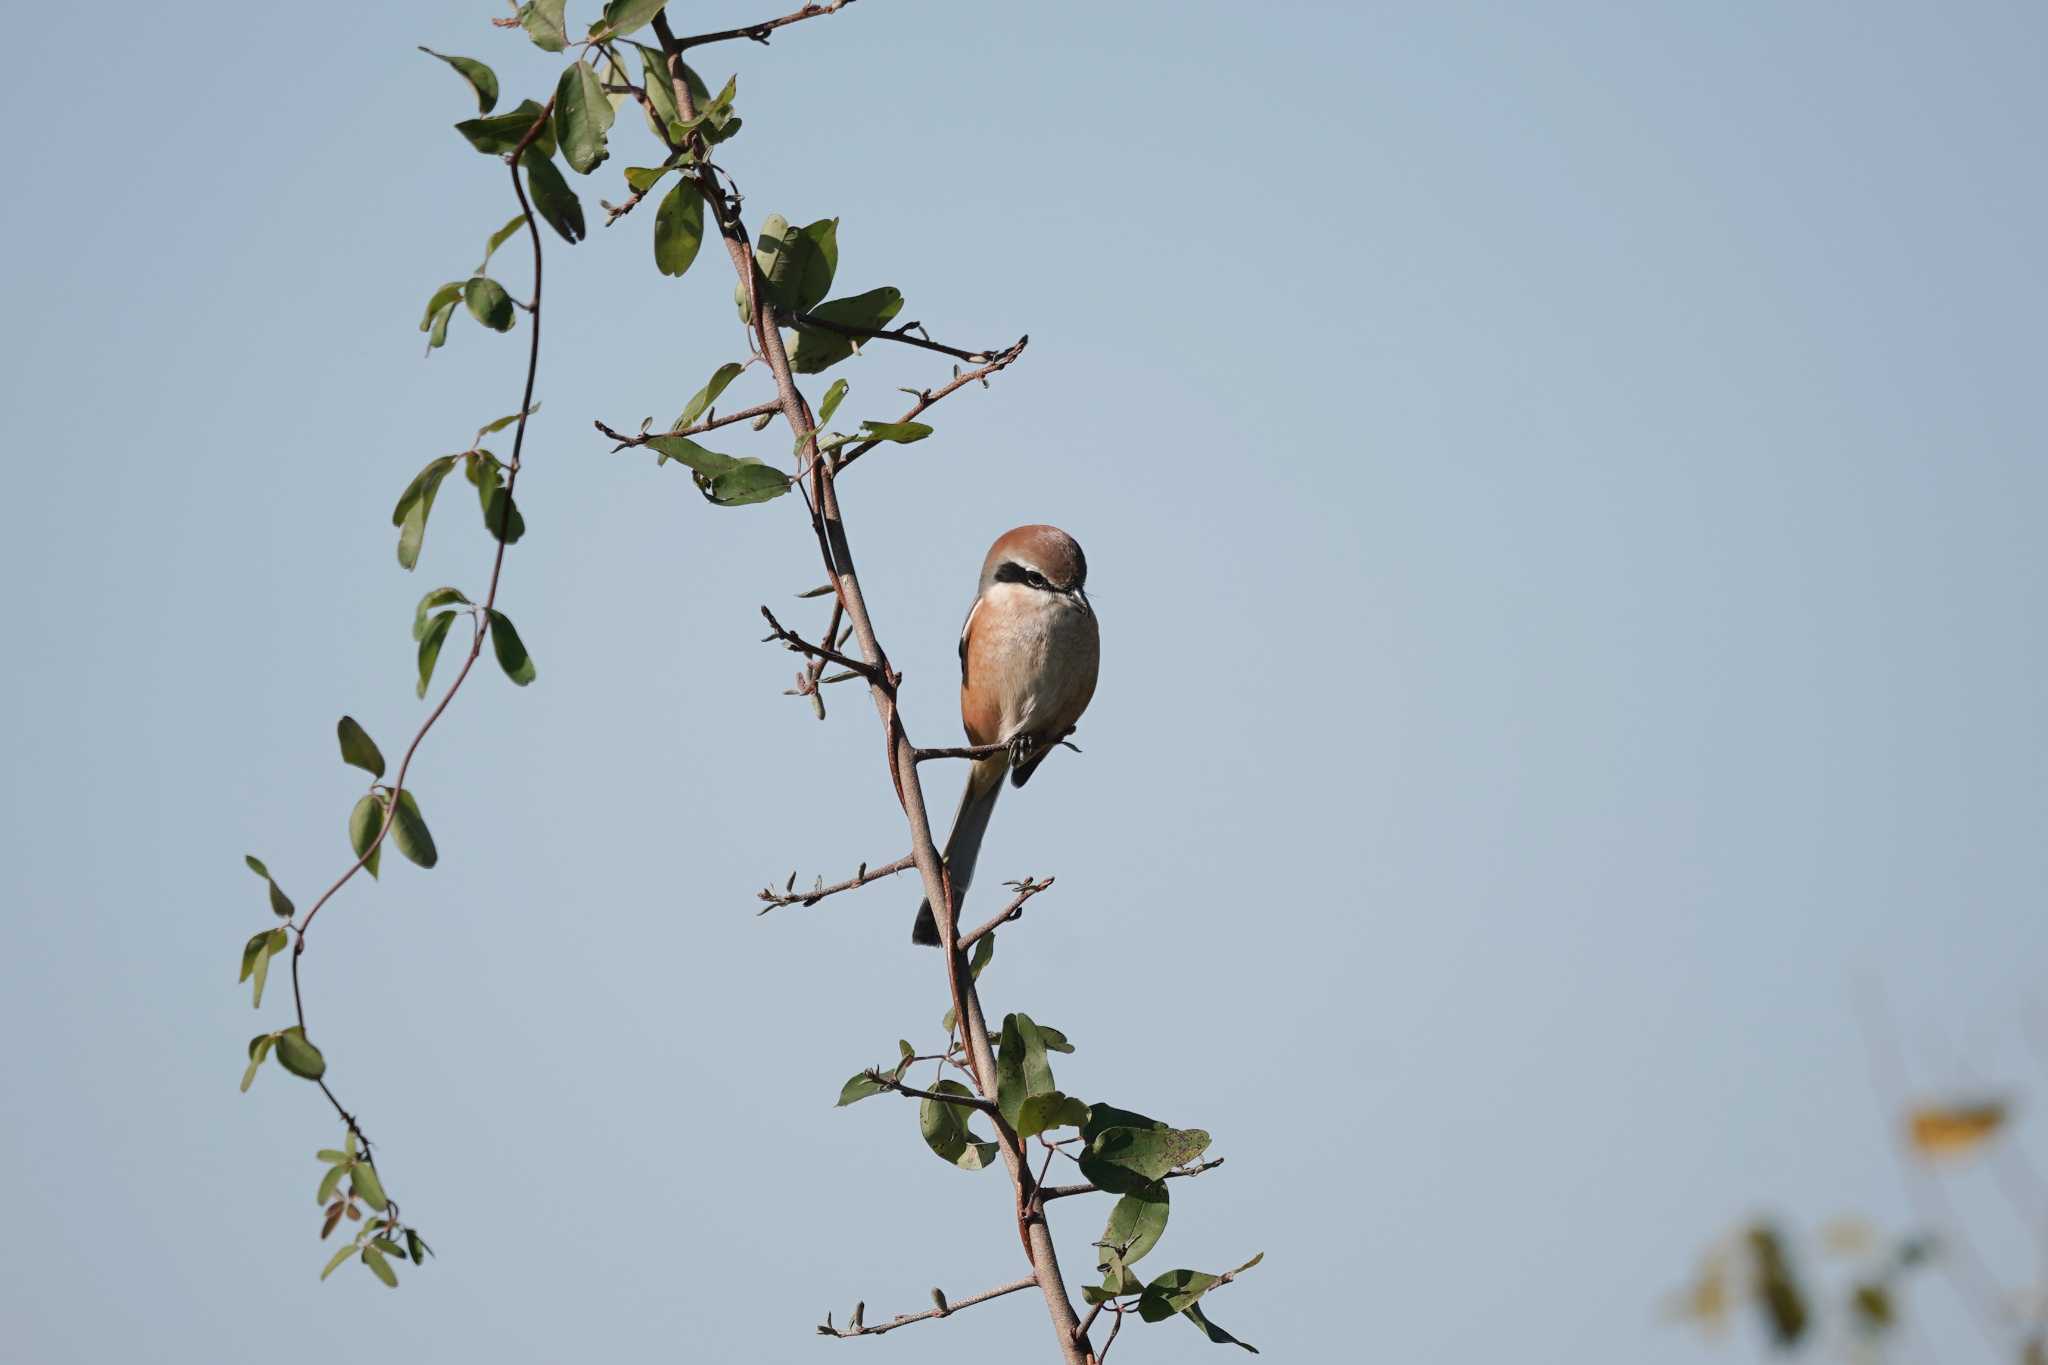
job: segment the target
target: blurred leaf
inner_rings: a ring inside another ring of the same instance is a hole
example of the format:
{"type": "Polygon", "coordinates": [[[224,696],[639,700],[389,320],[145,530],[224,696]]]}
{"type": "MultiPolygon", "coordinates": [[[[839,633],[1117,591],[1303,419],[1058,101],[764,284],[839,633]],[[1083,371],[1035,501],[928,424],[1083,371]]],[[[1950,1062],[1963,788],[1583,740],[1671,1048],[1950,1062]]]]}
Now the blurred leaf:
{"type": "Polygon", "coordinates": [[[1796,1278],[1783,1242],[1776,1229],[1767,1224],[1759,1223],[1750,1227],[1746,1233],[1758,1307],[1775,1344],[1783,1348],[1795,1345],[1804,1334],[1809,1318],[1806,1298],[1796,1278]]]}
{"type": "Polygon", "coordinates": [[[382,849],[374,843],[383,824],[385,811],[383,800],[376,793],[369,793],[360,798],[352,808],[348,821],[348,830],[352,851],[363,860],[364,870],[376,878],[382,849]]]}
{"type": "MultiPolygon", "coordinates": [[[[820,319],[866,330],[879,330],[901,310],[903,299],[901,293],[892,287],[884,287],[861,294],[829,301],[804,311],[820,319]]],[[[795,324],[795,344],[790,351],[791,365],[798,374],[818,373],[854,354],[855,340],[827,330],[795,324]]]]}
{"type": "Polygon", "coordinates": [[[379,1212],[386,1211],[388,1200],[372,1163],[365,1161],[358,1161],[351,1171],[351,1187],[356,1196],[372,1209],[379,1212]]]}
{"type": "Polygon", "coordinates": [[[508,678],[516,685],[526,686],[536,678],[537,672],[512,622],[501,612],[493,610],[489,613],[491,625],[490,634],[496,658],[508,678]]]}
{"type": "Polygon", "coordinates": [[[356,1253],[356,1248],[353,1243],[343,1246],[336,1252],[321,1272],[320,1278],[323,1282],[337,1268],[356,1253]]]}
{"type": "Polygon", "coordinates": [[[1977,1103],[1919,1107],[1909,1112],[1909,1133],[1912,1144],[1922,1155],[1932,1158],[1961,1157],[1974,1152],[2000,1130],[2007,1117],[2007,1105],[2000,1100],[1977,1103]]]}
{"type": "Polygon", "coordinates": [[[491,235],[487,242],[486,254],[474,274],[484,273],[496,251],[525,225],[526,219],[523,213],[513,217],[503,226],[491,235]]]}
{"type": "Polygon", "coordinates": [[[349,1153],[334,1149],[322,1149],[316,1153],[316,1158],[324,1163],[333,1164],[348,1162],[352,1159],[349,1153]]]}
{"type": "Polygon", "coordinates": [[[470,58],[443,54],[422,46],[418,49],[445,62],[458,72],[470,85],[477,98],[480,114],[489,114],[497,102],[499,91],[498,81],[492,69],[481,62],[470,58]]]}
{"type": "Polygon", "coordinates": [[[680,169],[679,163],[665,163],[655,167],[627,167],[624,171],[624,177],[630,189],[638,194],[645,195],[663,178],[671,172],[680,169]]]}
{"type": "Polygon", "coordinates": [[[1048,1051],[1069,1054],[1076,1050],[1061,1031],[1041,1023],[1038,1027],[1042,1042],[1048,1051]]]}
{"type": "Polygon", "coordinates": [[[518,8],[519,21],[536,45],[549,52],[561,52],[566,48],[567,38],[564,11],[566,0],[529,0],[518,8]]]}
{"type": "Polygon", "coordinates": [[[649,23],[667,4],[669,0],[608,0],[603,13],[604,38],[624,37],[649,23]]]}
{"type": "Polygon", "coordinates": [[[459,299],[447,302],[431,315],[423,327],[429,331],[428,346],[429,351],[442,347],[445,343],[448,326],[452,318],[459,299]]]}
{"type": "Polygon", "coordinates": [[[409,1256],[415,1264],[423,1264],[425,1256],[431,1250],[415,1230],[407,1227],[404,1233],[409,1256]]]}
{"type": "Polygon", "coordinates": [[[443,586],[430,590],[424,594],[417,605],[411,636],[417,641],[423,639],[427,631],[429,614],[436,609],[454,604],[469,605],[470,601],[462,591],[451,586],[443,586]]]}
{"type": "Polygon", "coordinates": [[[320,1051],[306,1039],[303,1029],[295,1025],[284,1030],[279,1034],[275,1047],[279,1063],[288,1071],[305,1079],[318,1081],[324,1074],[327,1065],[320,1051]]]}
{"type": "Polygon", "coordinates": [[[421,637],[418,652],[418,677],[416,695],[424,699],[446,637],[458,614],[452,611],[443,611],[434,616],[421,637]]]}
{"type": "Polygon", "coordinates": [[[340,750],[344,762],[369,772],[375,778],[381,778],[385,770],[385,762],[378,748],[359,723],[350,716],[344,715],[338,720],[337,731],[340,750]]]}
{"type": "Polygon", "coordinates": [[[703,239],[703,198],[696,183],[686,176],[668,190],[657,208],[654,232],[654,253],[658,271],[666,276],[679,277],[685,274],[697,255],[703,239]]]}
{"type": "Polygon", "coordinates": [[[1729,1258],[1725,1251],[1717,1250],[1704,1257],[1692,1283],[1677,1295],[1668,1310],[1672,1317],[1695,1322],[1710,1334],[1717,1334],[1726,1323],[1732,1304],[1729,1258]]]}
{"type": "Polygon", "coordinates": [[[316,1193],[316,1204],[325,1205],[334,1197],[341,1181],[349,1174],[354,1158],[345,1154],[342,1161],[334,1165],[323,1175],[316,1193]]]}
{"type": "Polygon", "coordinates": [[[435,291],[425,308],[419,330],[426,333],[433,328],[438,317],[446,313],[461,297],[464,283],[457,281],[444,284],[435,291]]]}
{"type": "MultiPolygon", "coordinates": [[[[966,1116],[970,1111],[964,1106],[924,1098],[920,1103],[920,1128],[927,1145],[941,1158],[966,1170],[981,1170],[995,1159],[997,1143],[980,1139],[967,1125],[966,1116]]],[[[942,1078],[931,1087],[935,1093],[969,1098],[971,1093],[960,1082],[942,1078]]]]}
{"type": "Polygon", "coordinates": [[[608,157],[606,135],[614,120],[614,112],[596,72],[579,60],[564,70],[556,88],[553,113],[553,129],[565,160],[577,173],[588,174],[608,157]]]}
{"type": "Polygon", "coordinates": [[[373,1245],[363,1247],[362,1260],[378,1278],[389,1287],[396,1288],[398,1281],[395,1271],[381,1250],[373,1245]]]}
{"type": "Polygon", "coordinates": [[[724,391],[744,370],[744,366],[736,362],[727,362],[719,367],[707,382],[691,399],[673,425],[672,430],[680,430],[693,424],[705,413],[724,391]]]}
{"type": "Polygon", "coordinates": [[[817,422],[820,428],[830,421],[832,416],[848,391],[849,383],[843,378],[839,378],[829,387],[820,405],[817,422]]]}
{"type": "Polygon", "coordinates": [[[1878,1334],[1894,1323],[1894,1306],[1889,1288],[1881,1282],[1865,1282],[1854,1287],[1850,1298],[1858,1321],[1866,1331],[1878,1334]]]}
{"type": "Polygon", "coordinates": [[[430,512],[442,481],[453,467],[457,457],[443,456],[430,461],[406,488],[393,510],[392,523],[402,529],[397,551],[399,563],[409,571],[415,567],[430,512]]]}
{"type": "Polygon", "coordinates": [[[1868,1221],[1853,1217],[1842,1217],[1830,1221],[1822,1229],[1823,1245],[1831,1252],[1844,1255],[1859,1256],[1868,1253],[1875,1244],[1875,1233],[1868,1221]]]}
{"type": "Polygon", "coordinates": [[[877,1094],[885,1093],[887,1088],[869,1077],[864,1070],[848,1080],[842,1088],[835,1107],[842,1107],[877,1094]]]}
{"type": "Polygon", "coordinates": [[[403,856],[423,868],[433,868],[438,860],[437,850],[411,789],[405,788],[397,791],[389,838],[403,856]]]}
{"type": "Polygon", "coordinates": [[[572,245],[584,239],[587,234],[587,227],[579,198],[554,163],[534,148],[521,159],[535,210],[564,241],[572,245]]]}
{"type": "MultiPolygon", "coordinates": [[[[529,99],[510,112],[461,122],[454,126],[479,152],[499,156],[510,155],[544,114],[543,106],[529,99]]],[[[555,150],[555,141],[551,127],[544,123],[531,146],[544,157],[551,157],[555,150]]]]}
{"type": "Polygon", "coordinates": [[[934,429],[929,425],[917,422],[885,422],[863,421],[862,439],[871,439],[899,443],[911,443],[922,440],[931,435],[934,429]]]}
{"type": "Polygon", "coordinates": [[[1079,1163],[1083,1174],[1091,1181],[1112,1192],[1130,1193],[1164,1177],[1168,1172],[1196,1160],[1209,1145],[1211,1136],[1203,1130],[1115,1127],[1098,1132],[1085,1149],[1079,1163]]]}
{"type": "Polygon", "coordinates": [[[468,280],[464,287],[464,301],[468,310],[478,322],[493,330],[501,332],[509,331],[515,323],[515,312],[511,298],[500,284],[488,277],[479,275],[468,280]]]}
{"type": "Polygon", "coordinates": [[[289,935],[283,927],[260,932],[246,942],[242,955],[240,980],[252,980],[252,1007],[260,1008],[271,958],[289,948],[289,935]]]}
{"type": "Polygon", "coordinates": [[[259,1035],[251,1040],[248,1049],[249,1060],[240,1084],[242,1094],[248,1091],[263,1063],[267,1058],[275,1042],[275,1035],[259,1035]]]}
{"type": "Polygon", "coordinates": [[[264,863],[252,855],[245,855],[245,864],[267,883],[269,903],[273,913],[282,918],[290,918],[295,912],[294,905],[277,884],[264,863]]]}
{"type": "MultiPolygon", "coordinates": [[[[1112,1209],[1099,1242],[1111,1248],[1121,1248],[1117,1259],[1125,1266],[1135,1263],[1151,1250],[1166,1229],[1170,1212],[1168,1191],[1162,1182],[1152,1182],[1122,1196],[1112,1209]]],[[[1106,1262],[1098,1265],[1098,1269],[1110,1269],[1106,1262]]]]}

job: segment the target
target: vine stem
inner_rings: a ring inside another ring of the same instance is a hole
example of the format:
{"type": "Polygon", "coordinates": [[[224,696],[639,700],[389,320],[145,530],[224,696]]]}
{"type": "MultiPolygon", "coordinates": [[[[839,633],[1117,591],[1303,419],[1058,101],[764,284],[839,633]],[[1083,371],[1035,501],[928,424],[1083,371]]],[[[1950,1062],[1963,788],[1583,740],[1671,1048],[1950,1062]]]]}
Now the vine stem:
{"type": "MultiPolygon", "coordinates": [[[[521,158],[549,122],[554,102],[551,98],[508,158],[511,179],[532,243],[534,264],[529,349],[522,397],[507,474],[490,576],[483,602],[474,617],[472,642],[454,679],[416,731],[401,758],[377,833],[346,871],[313,902],[302,919],[289,926],[296,935],[291,960],[294,1009],[302,1034],[306,1028],[305,1001],[298,961],[306,948],[307,935],[318,912],[363,868],[389,835],[409,769],[422,743],[459,692],[479,657],[502,579],[509,522],[528,420],[531,414],[539,357],[544,252],[536,218],[519,175],[521,158]]],[[[366,1161],[374,1166],[369,1139],[322,1078],[318,1086],[351,1132],[363,1141],[366,1161]]]]}
{"type": "MultiPolygon", "coordinates": [[[[736,209],[726,200],[708,163],[700,157],[693,173],[717,219],[722,238],[751,303],[751,328],[774,377],[785,420],[802,441],[797,464],[806,471],[806,496],[822,558],[868,668],[870,692],[885,731],[890,774],[910,828],[913,856],[939,925],[950,994],[967,1042],[972,1078],[983,1097],[994,1097],[996,1071],[985,1016],[959,941],[956,909],[939,853],[935,846],[917,769],[916,754],[896,708],[896,675],[877,637],[859,582],[836,495],[834,468],[817,457],[815,421],[795,383],[770,302],[756,288],[751,241],[736,209]]],[[[999,1150],[1013,1186],[1018,1230],[1049,1312],[1063,1361],[1070,1365],[1087,1365],[1094,1353],[1066,1291],[1056,1253],[1021,1142],[999,1113],[994,1120],[999,1150]]],[[[697,115],[684,71],[683,48],[662,11],[654,16],[653,27],[663,49],[675,104],[687,120],[697,115]]]]}

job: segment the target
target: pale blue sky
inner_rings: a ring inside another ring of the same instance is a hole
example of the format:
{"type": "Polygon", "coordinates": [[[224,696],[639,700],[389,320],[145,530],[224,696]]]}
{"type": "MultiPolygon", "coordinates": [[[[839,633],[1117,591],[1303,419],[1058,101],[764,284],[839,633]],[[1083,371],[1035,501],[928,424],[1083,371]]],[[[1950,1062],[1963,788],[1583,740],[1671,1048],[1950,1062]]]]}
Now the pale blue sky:
{"type": "MultiPolygon", "coordinates": [[[[896,284],[935,334],[977,345],[1033,335],[1014,372],[938,408],[931,442],[877,452],[847,480],[848,517],[919,740],[951,740],[954,636],[987,541],[1016,521],[1055,520],[1086,545],[1106,636],[1103,684],[1078,741],[999,812],[982,875],[1058,874],[998,954],[987,996],[1072,1034],[1067,1087],[1211,1130],[1227,1167],[1184,1188],[1154,1266],[1266,1263],[1217,1297],[1214,1317],[1280,1360],[1721,1360],[1655,1319],[1700,1244],[1751,1209],[1906,1218],[1854,1008],[1855,981],[1884,988],[1927,1085],[2023,1083],[2045,947],[2041,363],[2044,14],[2037,5],[967,5],[868,0],[777,39],[705,52],[707,77],[737,72],[745,130],[726,152],[751,218],[841,216],[842,287],[896,284]]],[[[316,1036],[439,1259],[392,1294],[355,1269],[321,1285],[313,1152],[338,1134],[317,1093],[277,1071],[236,1095],[244,1040],[285,1020],[284,992],[255,1014],[232,978],[241,940],[269,919],[240,855],[256,850],[303,901],[342,867],[354,775],[333,754],[334,717],[352,712],[392,751],[417,721],[407,623],[425,586],[481,583],[488,546],[463,501],[445,499],[416,576],[393,563],[389,506],[418,467],[515,403],[524,342],[459,320],[446,350],[421,359],[418,308],[511,212],[503,174],[449,131],[470,97],[416,42],[492,62],[512,102],[547,92],[556,65],[476,4],[103,8],[0,86],[16,167],[0,212],[0,401],[11,454],[5,844],[10,939],[0,958],[10,1235],[0,1241],[4,1354],[32,1362],[414,1359],[1044,1360],[1043,1310],[1022,1297],[856,1347],[809,1334],[826,1309],[883,1315],[1018,1274],[1000,1176],[957,1174],[924,1151],[910,1106],[829,1107],[847,1074],[937,1030],[937,963],[907,945],[911,881],[757,921],[754,888],[901,853],[870,708],[849,693],[821,726],[794,700],[754,611],[819,579],[795,502],[726,512],[589,429],[670,415],[741,344],[720,259],[672,282],[651,270],[649,213],[596,227],[646,143],[630,118],[584,194],[593,240],[550,248],[545,357],[504,598],[540,668],[526,692],[485,671],[431,738],[414,775],[444,859],[351,888],[323,916],[305,964],[316,1036]]],[[[945,366],[905,352],[850,362],[847,417],[887,417],[945,366]]],[[[1126,1333],[1115,1358],[1169,1362],[1216,1349],[1175,1322],[1126,1333]]],[[[1910,1303],[1949,1362],[1979,1348],[1938,1286],[1910,1303]]],[[[1101,1223],[1069,1203],[1055,1227],[1075,1264],[1101,1223]]],[[[766,16],[771,4],[692,7],[690,30],[766,16]]]]}

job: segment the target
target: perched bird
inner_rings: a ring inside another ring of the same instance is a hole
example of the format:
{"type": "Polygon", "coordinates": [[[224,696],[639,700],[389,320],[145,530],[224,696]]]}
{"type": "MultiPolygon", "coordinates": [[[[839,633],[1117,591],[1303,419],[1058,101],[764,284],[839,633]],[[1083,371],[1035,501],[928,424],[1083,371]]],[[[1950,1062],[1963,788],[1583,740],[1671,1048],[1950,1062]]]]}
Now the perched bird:
{"type": "MultiPolygon", "coordinates": [[[[1093,697],[1099,666],[1099,625],[1085,592],[1087,565],[1080,545],[1066,533],[1049,525],[1025,525],[999,536],[984,559],[977,596],[960,635],[962,721],[971,745],[1005,744],[1005,752],[974,761],[944,854],[956,913],[972,878],[978,853],[1006,774],[1021,788],[1055,745],[1072,729],[1093,697]]],[[[937,946],[941,940],[929,901],[920,905],[912,936],[914,944],[937,946]]]]}

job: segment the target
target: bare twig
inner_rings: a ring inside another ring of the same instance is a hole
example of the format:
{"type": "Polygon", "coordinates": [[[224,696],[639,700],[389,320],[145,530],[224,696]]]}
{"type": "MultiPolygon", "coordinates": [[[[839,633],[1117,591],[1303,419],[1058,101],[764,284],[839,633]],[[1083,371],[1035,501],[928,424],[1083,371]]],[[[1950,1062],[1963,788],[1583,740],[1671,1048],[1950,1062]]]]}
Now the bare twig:
{"type": "Polygon", "coordinates": [[[971,364],[979,365],[991,362],[1004,352],[1000,350],[965,350],[932,341],[926,336],[913,335],[914,331],[922,331],[921,323],[911,322],[889,329],[874,328],[842,323],[807,312],[794,312],[788,315],[788,322],[831,332],[855,340],[880,340],[894,342],[940,353],[971,364]]]}
{"type": "Polygon", "coordinates": [[[1007,883],[1017,889],[1017,894],[1005,909],[962,938],[959,945],[963,951],[1002,924],[1021,917],[1023,906],[1029,899],[1050,887],[1056,879],[1048,878],[1037,882],[1028,877],[1019,882],[1007,883]]]}
{"type": "Polygon", "coordinates": [[[1037,1282],[1036,1277],[1026,1277],[965,1298],[945,1299],[944,1306],[914,1314],[900,1315],[885,1323],[866,1325],[860,1322],[861,1308],[857,1307],[855,1317],[846,1328],[835,1327],[829,1317],[816,1329],[820,1335],[847,1338],[882,1334],[913,1323],[945,1317],[968,1307],[1035,1286],[1037,1282]]]}
{"type": "MultiPolygon", "coordinates": [[[[976,1095],[956,1095],[917,1088],[901,1082],[892,1073],[876,1068],[869,1068],[862,1074],[870,1081],[888,1090],[910,1098],[932,1101],[972,1109],[983,1114],[996,1115],[998,1111],[993,1101],[976,1095]]],[[[911,1057],[906,1063],[917,1060],[911,1057]]]]}
{"type": "MultiPolygon", "coordinates": [[[[1040,1200],[1046,1201],[1100,1192],[1100,1187],[1092,1183],[1043,1187],[1038,1192],[1040,1200]]],[[[1197,1176],[1224,1164],[1225,1158],[1219,1157],[1199,1164],[1169,1171],[1161,1179],[1186,1178],[1197,1176]]]]}
{"type": "Polygon", "coordinates": [[[848,670],[873,680],[878,677],[877,669],[868,663],[844,654],[837,650],[809,642],[783,627],[765,604],[759,609],[771,627],[771,635],[764,638],[764,642],[780,640],[792,650],[819,659],[835,663],[848,670]]]}
{"type": "Polygon", "coordinates": [[[673,39],[677,51],[721,41],[744,38],[766,45],[773,31],[808,19],[835,13],[854,0],[830,0],[830,3],[811,3],[792,13],[748,26],[673,39]]]}
{"type": "Polygon", "coordinates": [[[757,893],[760,900],[767,903],[758,914],[765,914],[774,909],[794,904],[810,906],[829,896],[857,888],[916,866],[915,859],[909,854],[890,863],[873,867],[863,864],[854,877],[831,885],[817,885],[803,893],[777,893],[767,887],[757,893]]]}
{"type": "MultiPolygon", "coordinates": [[[[920,392],[917,402],[896,419],[898,423],[912,420],[943,399],[966,385],[977,382],[986,383],[987,379],[1011,365],[1021,356],[1029,341],[1028,334],[987,364],[976,369],[955,375],[952,380],[936,389],[920,392]]],[[[852,445],[834,453],[834,470],[843,469],[881,442],[877,439],[852,445]]]]}

